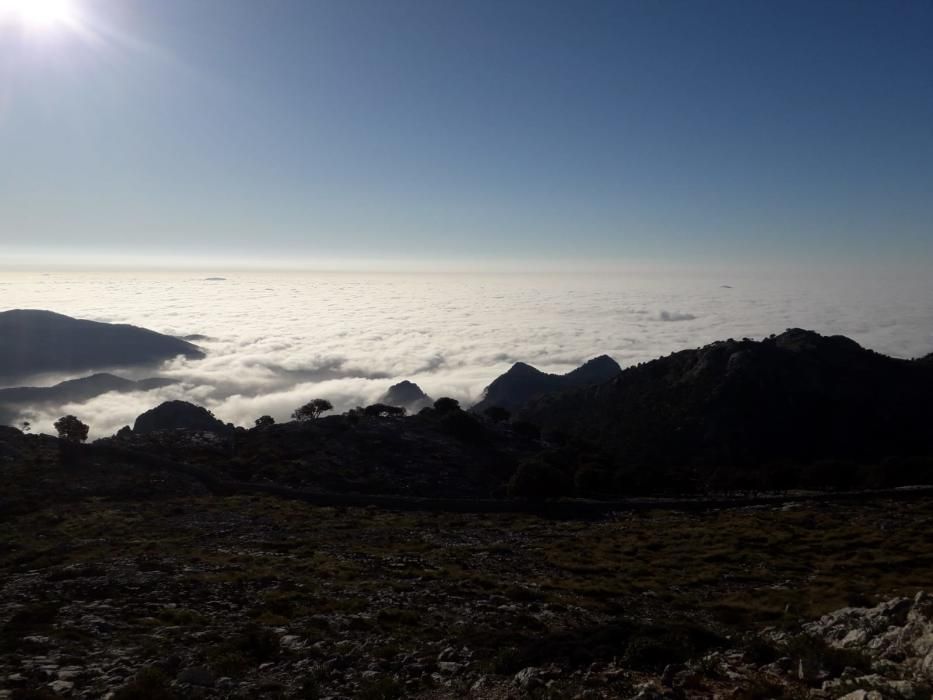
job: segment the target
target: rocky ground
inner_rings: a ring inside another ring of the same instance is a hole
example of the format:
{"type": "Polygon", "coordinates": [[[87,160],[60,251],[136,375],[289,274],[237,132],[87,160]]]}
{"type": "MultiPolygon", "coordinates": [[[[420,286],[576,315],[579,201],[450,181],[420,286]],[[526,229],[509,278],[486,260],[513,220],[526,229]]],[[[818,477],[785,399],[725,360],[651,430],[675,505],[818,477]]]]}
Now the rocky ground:
{"type": "Polygon", "coordinates": [[[267,497],[209,496],[180,485],[180,492],[149,497],[85,494],[0,520],[0,698],[86,697],[143,698],[205,697],[384,698],[846,697],[850,700],[929,697],[933,672],[933,603],[916,592],[933,582],[933,503],[808,504],[691,514],[667,512],[620,514],[594,522],[548,520],[526,515],[427,514],[316,507],[267,497]]]}
{"type": "Polygon", "coordinates": [[[405,698],[794,698],[901,699],[931,697],[931,599],[917,593],[933,586],[933,501],[807,502],[689,513],[660,510],[616,513],[593,520],[558,520],[517,513],[433,513],[314,506],[300,501],[212,490],[210,480],[158,462],[140,464],[112,456],[61,451],[57,441],[8,430],[0,439],[0,677],[0,699],[65,698],[405,698]]]}

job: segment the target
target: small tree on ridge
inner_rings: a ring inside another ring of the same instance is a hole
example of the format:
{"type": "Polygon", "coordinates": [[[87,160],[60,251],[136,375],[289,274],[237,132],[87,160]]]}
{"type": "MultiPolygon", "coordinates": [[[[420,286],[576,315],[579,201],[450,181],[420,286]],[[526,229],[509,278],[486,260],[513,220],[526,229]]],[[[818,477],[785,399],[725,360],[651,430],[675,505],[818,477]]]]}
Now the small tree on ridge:
{"type": "Polygon", "coordinates": [[[333,409],[333,405],[328,400],[317,398],[300,407],[293,412],[292,416],[293,420],[304,422],[317,419],[322,414],[333,409]]]}
{"type": "Polygon", "coordinates": [[[67,415],[60,418],[54,425],[60,439],[72,443],[80,443],[85,442],[88,436],[89,426],[85,424],[73,415],[67,415]]]}

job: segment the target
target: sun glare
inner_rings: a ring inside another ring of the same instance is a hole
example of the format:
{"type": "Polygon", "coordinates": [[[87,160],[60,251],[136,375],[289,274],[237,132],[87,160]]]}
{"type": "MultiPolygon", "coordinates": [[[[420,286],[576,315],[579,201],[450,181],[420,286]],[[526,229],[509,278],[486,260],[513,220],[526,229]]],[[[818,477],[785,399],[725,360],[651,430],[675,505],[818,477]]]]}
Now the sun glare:
{"type": "Polygon", "coordinates": [[[9,22],[16,22],[26,29],[34,31],[43,31],[50,30],[60,27],[74,26],[77,20],[75,3],[71,0],[0,0],[0,23],[9,22]]]}

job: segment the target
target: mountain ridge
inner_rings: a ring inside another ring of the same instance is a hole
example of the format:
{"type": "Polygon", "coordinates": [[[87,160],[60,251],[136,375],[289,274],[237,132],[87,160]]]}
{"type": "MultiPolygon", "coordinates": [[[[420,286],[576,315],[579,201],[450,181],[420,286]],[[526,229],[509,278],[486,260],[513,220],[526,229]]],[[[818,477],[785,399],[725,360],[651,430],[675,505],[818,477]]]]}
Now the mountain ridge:
{"type": "Polygon", "coordinates": [[[627,369],[603,384],[537,397],[519,415],[545,428],[592,441],[614,452],[619,462],[631,467],[760,464],[770,461],[802,462],[823,459],[879,459],[892,454],[933,454],[933,436],[927,427],[933,419],[933,408],[928,398],[933,390],[933,372],[927,363],[888,357],[864,348],[845,336],[823,336],[816,332],[795,328],[760,341],[731,339],[681,351],[627,369]]]}
{"type": "Polygon", "coordinates": [[[484,390],[481,400],[474,405],[471,410],[481,412],[494,405],[512,411],[519,409],[529,400],[540,395],[596,383],[610,379],[621,371],[619,365],[607,355],[601,355],[589,360],[580,366],[562,375],[546,373],[524,362],[516,362],[504,373],[491,382],[484,390]]]}
{"type": "Polygon", "coordinates": [[[144,328],[126,324],[112,324],[75,318],[49,311],[29,309],[14,309],[0,312],[0,336],[5,340],[0,346],[0,382],[52,372],[70,372],[108,369],[114,367],[139,366],[160,363],[178,356],[184,356],[191,359],[202,359],[206,356],[201,349],[189,342],[144,328]]]}

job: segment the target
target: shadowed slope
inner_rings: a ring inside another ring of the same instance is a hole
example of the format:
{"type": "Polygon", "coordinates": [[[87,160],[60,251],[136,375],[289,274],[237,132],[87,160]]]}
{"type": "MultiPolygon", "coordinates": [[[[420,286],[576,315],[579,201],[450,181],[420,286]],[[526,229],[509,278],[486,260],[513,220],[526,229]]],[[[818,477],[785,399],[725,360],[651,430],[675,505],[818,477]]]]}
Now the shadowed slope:
{"type": "Polygon", "coordinates": [[[532,398],[548,393],[603,382],[617,375],[621,370],[618,364],[608,356],[603,355],[590,360],[576,369],[564,375],[547,374],[523,362],[515,363],[506,373],[498,377],[484,390],[482,400],[475,405],[472,410],[480,412],[492,406],[497,406],[511,410],[517,410],[532,398]]]}
{"type": "Polygon", "coordinates": [[[793,329],[760,342],[730,340],[676,353],[623,371],[618,377],[600,385],[543,397],[531,403],[521,416],[542,426],[586,438],[612,449],[622,464],[636,465],[748,464],[787,460],[798,462],[832,457],[862,461],[890,456],[933,453],[933,402],[933,371],[928,363],[895,359],[864,349],[850,339],[839,336],[825,337],[810,331],[793,329]]]}
{"type": "Polygon", "coordinates": [[[191,343],[149,330],[129,325],[103,323],[77,319],[47,311],[31,310],[13,310],[0,313],[0,380],[49,372],[66,372],[100,368],[158,363],[179,356],[199,359],[204,357],[204,353],[191,343]]]}

